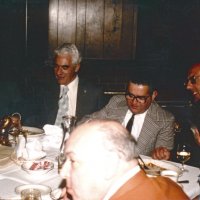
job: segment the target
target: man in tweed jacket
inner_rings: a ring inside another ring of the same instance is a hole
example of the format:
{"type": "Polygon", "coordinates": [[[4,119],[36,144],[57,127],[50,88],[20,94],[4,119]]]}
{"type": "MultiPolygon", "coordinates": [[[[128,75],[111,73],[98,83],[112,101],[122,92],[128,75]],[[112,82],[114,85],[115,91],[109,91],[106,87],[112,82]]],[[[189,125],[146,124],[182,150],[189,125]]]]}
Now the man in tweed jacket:
{"type": "Polygon", "coordinates": [[[138,73],[133,75],[128,83],[125,96],[123,95],[117,95],[112,97],[109,102],[104,108],[99,111],[86,116],[78,123],[82,123],[90,119],[109,119],[116,120],[122,124],[122,125],[126,126],[133,113],[134,115],[134,122],[132,128],[131,133],[137,142],[136,149],[138,154],[146,155],[151,156],[156,159],[164,159],[168,160],[170,157],[170,150],[172,150],[174,141],[174,116],[170,113],[159,106],[154,100],[157,95],[157,91],[154,87],[152,81],[149,77],[142,73],[138,73]]]}

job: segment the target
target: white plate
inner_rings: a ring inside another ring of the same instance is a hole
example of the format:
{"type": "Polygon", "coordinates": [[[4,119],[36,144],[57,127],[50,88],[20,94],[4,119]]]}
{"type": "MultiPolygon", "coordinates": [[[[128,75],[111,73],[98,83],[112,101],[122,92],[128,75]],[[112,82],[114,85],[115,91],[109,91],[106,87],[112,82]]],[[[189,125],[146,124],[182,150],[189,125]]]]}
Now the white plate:
{"type": "Polygon", "coordinates": [[[44,185],[36,184],[28,184],[24,185],[21,185],[15,188],[15,192],[18,194],[20,194],[22,190],[26,189],[30,189],[30,188],[39,190],[41,193],[41,195],[45,195],[50,194],[51,190],[52,191],[50,187],[44,185]]]}
{"type": "MultiPolygon", "coordinates": [[[[156,160],[149,158],[151,159],[144,158],[143,160],[147,166],[151,163],[154,165],[158,166],[158,168],[153,168],[149,170],[145,170],[145,171],[148,175],[157,176],[155,175],[160,175],[160,173],[162,169],[158,169],[161,168],[163,168],[165,170],[171,170],[177,172],[178,175],[181,174],[181,169],[175,165],[166,161],[156,160]]],[[[139,161],[141,164],[142,165],[141,161],[139,161]]]]}
{"type": "Polygon", "coordinates": [[[44,130],[42,129],[36,128],[36,127],[22,126],[22,130],[25,130],[23,131],[27,130],[28,131],[28,135],[26,136],[31,137],[36,137],[44,135],[44,130]]]}
{"type": "Polygon", "coordinates": [[[35,176],[40,176],[45,174],[52,170],[54,167],[54,163],[48,160],[42,160],[38,161],[25,161],[21,166],[21,168],[29,174],[35,176]],[[30,169],[33,164],[39,164],[40,168],[38,169],[32,170],[30,169]],[[44,164],[46,161],[50,163],[49,164],[47,168],[43,169],[44,164]]]}

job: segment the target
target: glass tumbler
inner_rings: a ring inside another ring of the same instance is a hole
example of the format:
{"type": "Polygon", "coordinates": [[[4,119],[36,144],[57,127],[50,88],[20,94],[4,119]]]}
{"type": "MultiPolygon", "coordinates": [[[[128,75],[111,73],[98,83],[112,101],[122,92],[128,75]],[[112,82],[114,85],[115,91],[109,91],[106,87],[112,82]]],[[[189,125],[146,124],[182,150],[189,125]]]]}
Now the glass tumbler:
{"type": "Polygon", "coordinates": [[[21,191],[21,200],[41,200],[41,192],[39,190],[30,188],[29,189],[25,189],[21,191]]]}

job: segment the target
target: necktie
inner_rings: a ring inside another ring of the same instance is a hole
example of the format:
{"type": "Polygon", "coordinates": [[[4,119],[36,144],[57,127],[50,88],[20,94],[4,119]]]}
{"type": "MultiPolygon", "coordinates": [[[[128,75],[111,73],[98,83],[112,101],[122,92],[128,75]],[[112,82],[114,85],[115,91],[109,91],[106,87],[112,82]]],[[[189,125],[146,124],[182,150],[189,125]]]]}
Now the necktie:
{"type": "Polygon", "coordinates": [[[69,89],[68,88],[67,86],[66,86],[62,88],[62,91],[61,96],[58,103],[59,108],[58,110],[57,117],[55,123],[55,125],[60,126],[61,126],[62,121],[62,117],[66,115],[67,115],[68,107],[68,100],[69,102],[68,96],[67,94],[69,89]]]}
{"type": "Polygon", "coordinates": [[[132,114],[132,115],[128,122],[126,126],[126,128],[129,132],[131,135],[131,132],[133,124],[134,118],[134,114],[132,114]]]}

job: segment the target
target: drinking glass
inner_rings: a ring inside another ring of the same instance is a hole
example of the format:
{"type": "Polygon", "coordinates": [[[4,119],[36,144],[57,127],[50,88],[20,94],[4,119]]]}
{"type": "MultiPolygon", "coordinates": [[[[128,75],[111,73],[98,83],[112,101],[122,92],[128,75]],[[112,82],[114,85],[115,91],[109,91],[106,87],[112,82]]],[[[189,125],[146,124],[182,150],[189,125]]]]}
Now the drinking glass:
{"type": "Polygon", "coordinates": [[[66,138],[66,133],[68,133],[67,137],[68,135],[69,137],[69,135],[73,129],[75,125],[76,121],[76,116],[68,115],[62,117],[62,122],[63,136],[60,147],[59,155],[57,156],[58,166],[58,173],[60,173],[60,169],[61,171],[63,165],[65,162],[65,155],[63,151],[64,151],[64,146],[67,136],[66,138]]]}
{"type": "Polygon", "coordinates": [[[40,191],[36,189],[28,188],[29,189],[25,189],[21,191],[21,200],[42,200],[41,197],[41,193],[40,191]]]}
{"type": "Polygon", "coordinates": [[[70,134],[74,127],[76,122],[77,118],[76,116],[68,115],[62,117],[63,124],[64,132],[68,132],[70,134]]]}
{"type": "Polygon", "coordinates": [[[190,159],[191,153],[190,147],[186,144],[184,143],[180,144],[178,144],[177,149],[177,160],[181,162],[182,163],[182,167],[181,169],[182,173],[187,171],[185,168],[184,164],[190,159]]]}
{"type": "Polygon", "coordinates": [[[76,116],[68,115],[62,117],[62,122],[63,136],[60,148],[60,152],[64,151],[63,150],[64,143],[66,139],[66,133],[68,133],[67,137],[68,135],[69,137],[69,135],[73,129],[75,125],[77,117],[76,119],[76,116]]]}

